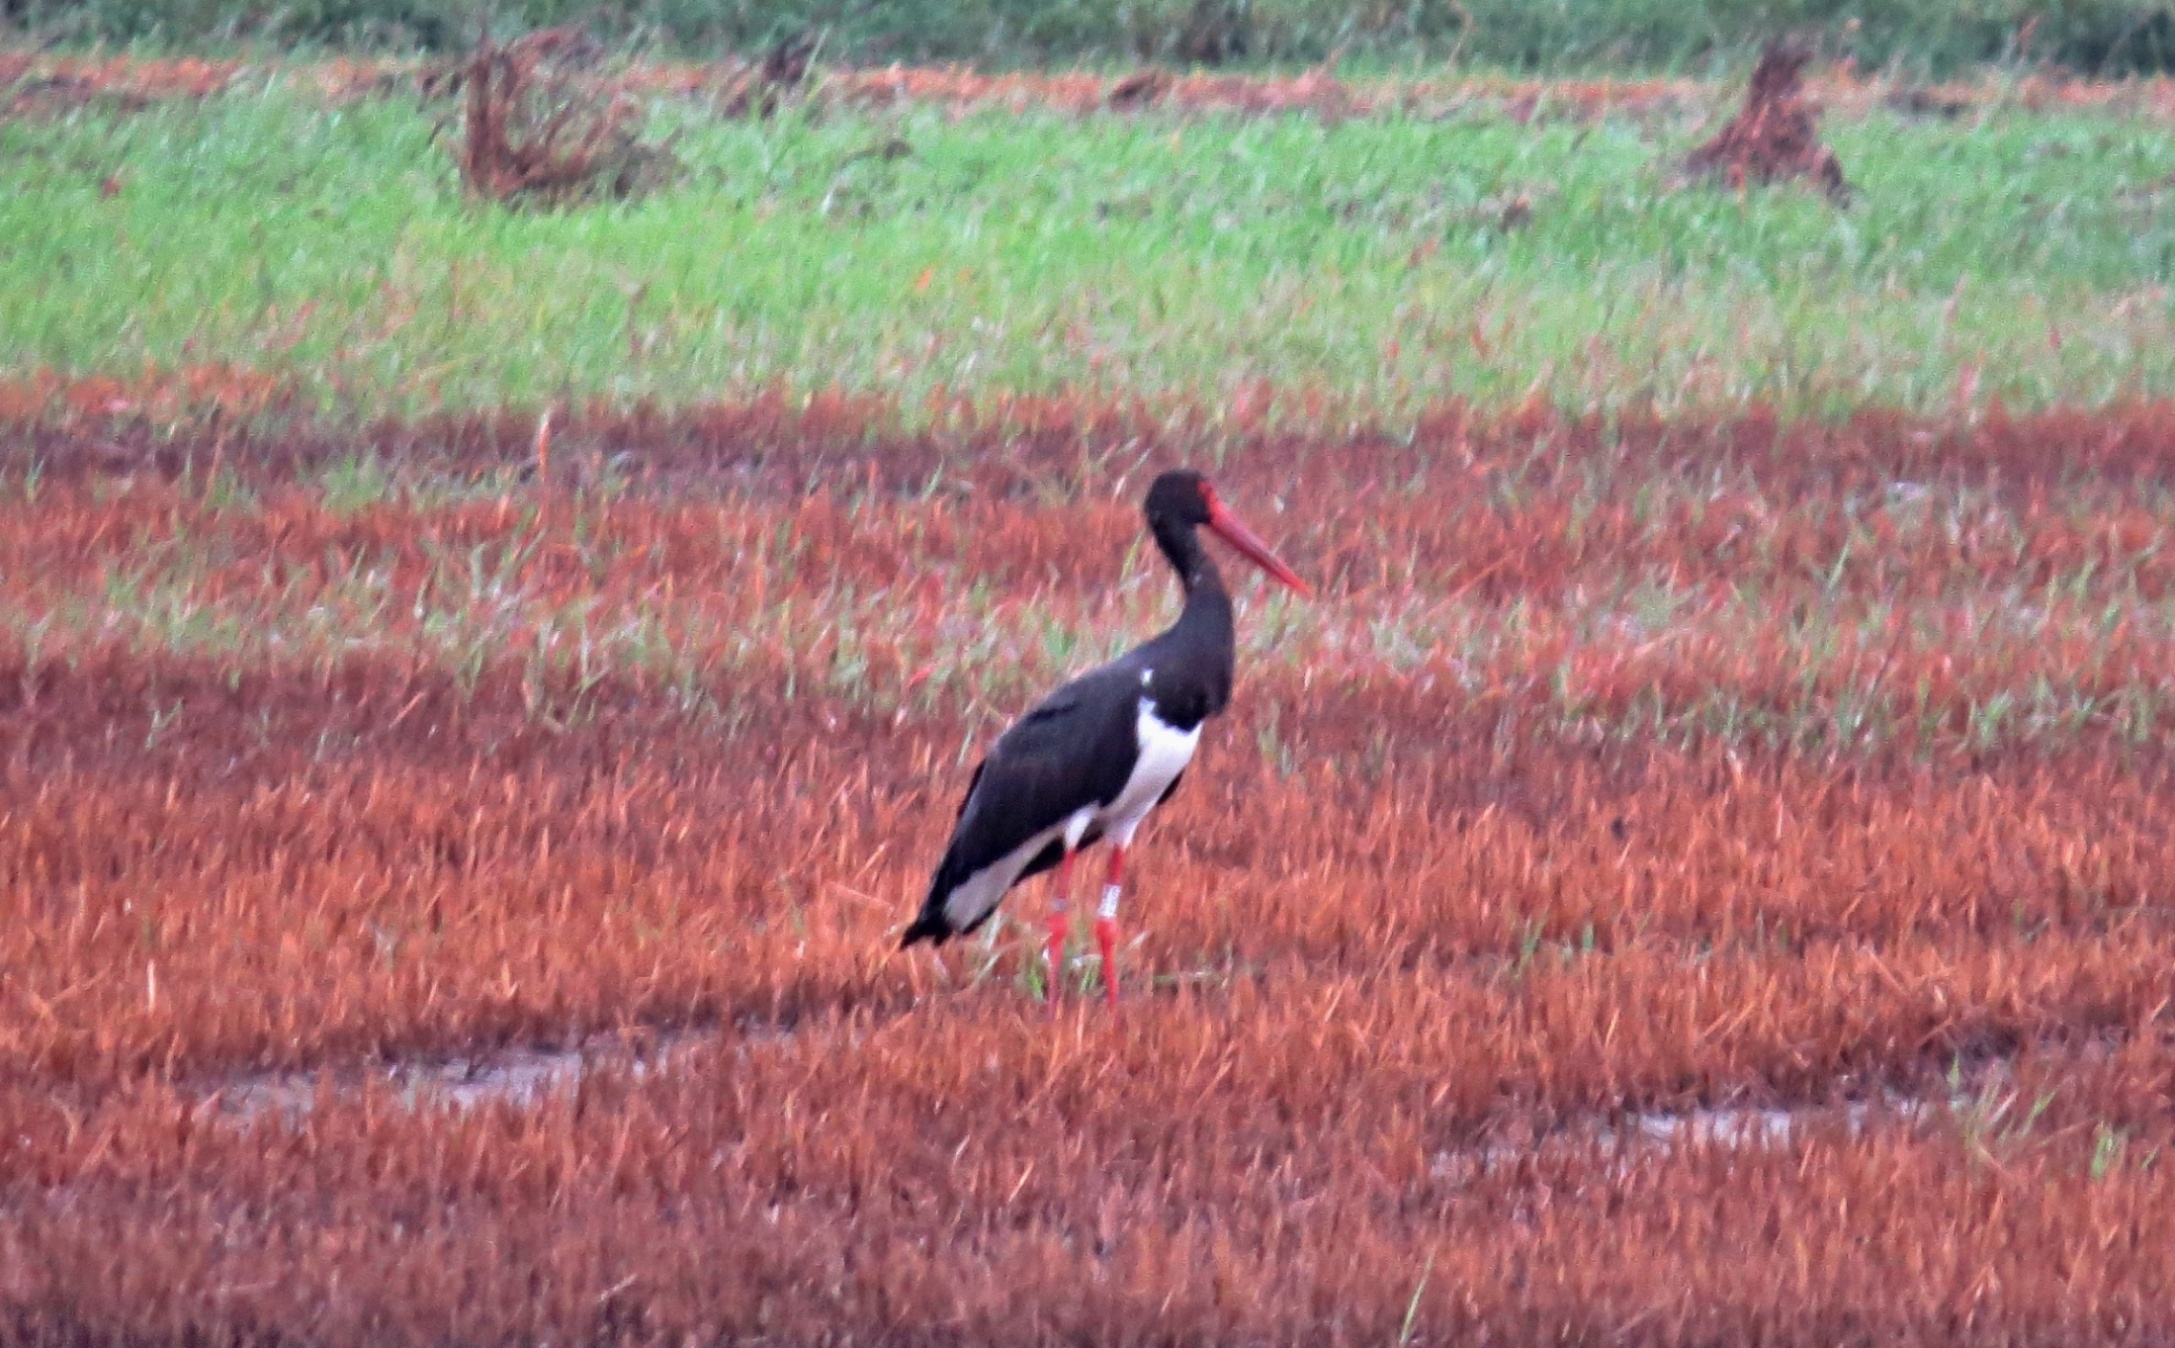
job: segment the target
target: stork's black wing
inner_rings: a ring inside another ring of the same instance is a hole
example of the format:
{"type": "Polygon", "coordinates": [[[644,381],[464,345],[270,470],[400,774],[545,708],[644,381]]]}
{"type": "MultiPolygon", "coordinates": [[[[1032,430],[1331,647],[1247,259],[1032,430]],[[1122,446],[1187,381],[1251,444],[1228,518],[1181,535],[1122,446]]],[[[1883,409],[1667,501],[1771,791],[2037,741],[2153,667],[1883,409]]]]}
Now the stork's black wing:
{"type": "MultiPolygon", "coordinates": [[[[943,858],[936,871],[921,913],[901,938],[904,946],[923,939],[941,941],[957,933],[944,914],[945,902],[955,887],[1086,806],[1106,804],[1118,797],[1130,775],[1138,751],[1137,730],[1141,684],[1138,666],[1129,658],[1099,668],[1057,689],[1000,736],[976,771],[943,858]]],[[[1056,865],[1062,848],[1054,844],[1032,859],[1021,879],[1056,865]]]]}

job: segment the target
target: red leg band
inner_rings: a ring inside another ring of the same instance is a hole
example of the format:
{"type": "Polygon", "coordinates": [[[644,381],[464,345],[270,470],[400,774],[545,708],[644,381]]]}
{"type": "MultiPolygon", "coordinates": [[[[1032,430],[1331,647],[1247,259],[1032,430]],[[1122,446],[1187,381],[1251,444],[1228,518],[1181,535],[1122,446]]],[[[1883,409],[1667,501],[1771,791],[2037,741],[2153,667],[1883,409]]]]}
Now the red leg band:
{"type": "Polygon", "coordinates": [[[1103,980],[1106,999],[1114,1013],[1118,1003],[1119,987],[1116,955],[1117,937],[1117,916],[1127,849],[1124,845],[1113,845],[1110,856],[1107,880],[1094,929],[1101,954],[1103,980]]]}

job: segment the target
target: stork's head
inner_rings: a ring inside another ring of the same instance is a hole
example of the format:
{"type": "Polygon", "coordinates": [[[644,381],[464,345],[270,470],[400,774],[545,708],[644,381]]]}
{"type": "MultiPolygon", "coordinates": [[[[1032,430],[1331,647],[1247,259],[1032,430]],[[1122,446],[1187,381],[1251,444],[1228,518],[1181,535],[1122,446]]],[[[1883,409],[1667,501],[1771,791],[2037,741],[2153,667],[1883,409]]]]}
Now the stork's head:
{"type": "Polygon", "coordinates": [[[1256,534],[1230,511],[1206,477],[1194,469],[1177,469],[1160,474],[1151,485],[1143,507],[1152,530],[1162,521],[1187,527],[1205,527],[1257,565],[1272,578],[1303,595],[1311,593],[1305,584],[1256,534]]]}

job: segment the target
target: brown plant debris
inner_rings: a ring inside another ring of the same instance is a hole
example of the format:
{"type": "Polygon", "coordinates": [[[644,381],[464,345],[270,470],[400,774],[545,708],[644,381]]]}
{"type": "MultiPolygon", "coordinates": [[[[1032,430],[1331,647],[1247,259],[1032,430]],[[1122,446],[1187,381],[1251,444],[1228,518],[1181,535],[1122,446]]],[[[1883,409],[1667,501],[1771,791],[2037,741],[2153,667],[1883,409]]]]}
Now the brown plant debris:
{"type": "Polygon", "coordinates": [[[761,69],[764,80],[776,88],[789,89],[797,87],[806,80],[810,65],[819,45],[817,36],[806,33],[797,33],[781,38],[767,55],[761,69]]]}
{"type": "Polygon", "coordinates": [[[1883,97],[1882,104],[1891,110],[1910,116],[1955,120],[1971,110],[1974,104],[1968,94],[1921,87],[1901,87],[1893,90],[1883,97]]]}
{"type": "Polygon", "coordinates": [[[752,116],[764,119],[775,114],[786,97],[809,85],[811,67],[821,44],[819,35],[802,32],[788,35],[779,40],[760,62],[735,65],[720,81],[716,103],[719,114],[728,117],[752,116]]]}
{"type": "Polygon", "coordinates": [[[1113,83],[1107,96],[1108,106],[1116,110],[1137,109],[1151,105],[1163,97],[1170,89],[1174,79],[1166,72],[1152,68],[1144,68],[1123,77],[1113,83]]]}
{"type": "Polygon", "coordinates": [[[629,88],[598,72],[602,46],[575,28],[541,30],[501,46],[485,31],[468,57],[453,66],[424,76],[425,95],[460,99],[460,111],[440,124],[442,134],[457,120],[460,134],[453,150],[465,186],[476,195],[504,203],[528,198],[554,204],[602,194],[623,200],[652,190],[677,173],[678,163],[667,146],[646,142],[641,135],[642,107],[629,88]]]}
{"type": "Polygon", "coordinates": [[[1804,95],[1802,72],[1812,53],[1794,43],[1770,43],[1754,70],[1743,109],[1715,136],[1694,150],[1687,158],[1686,171],[1699,178],[1718,178],[1735,187],[1804,178],[1815,181],[1832,200],[1846,204],[1851,194],[1840,161],[1818,138],[1819,108],[1804,95]]]}

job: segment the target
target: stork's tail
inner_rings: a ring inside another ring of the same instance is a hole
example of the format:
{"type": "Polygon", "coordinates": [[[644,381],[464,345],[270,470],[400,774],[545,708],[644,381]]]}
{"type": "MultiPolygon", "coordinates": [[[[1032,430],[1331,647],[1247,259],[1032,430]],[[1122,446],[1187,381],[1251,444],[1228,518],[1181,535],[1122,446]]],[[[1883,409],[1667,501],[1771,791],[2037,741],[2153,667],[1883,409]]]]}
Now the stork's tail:
{"type": "Polygon", "coordinates": [[[899,949],[906,949],[924,940],[940,944],[954,934],[940,913],[933,915],[924,913],[905,929],[899,943],[899,949]]]}
{"type": "Polygon", "coordinates": [[[935,944],[941,944],[958,933],[946,916],[945,905],[957,883],[952,873],[955,868],[951,857],[948,853],[932,881],[930,889],[920,913],[902,934],[898,948],[905,949],[925,940],[935,944]]]}

